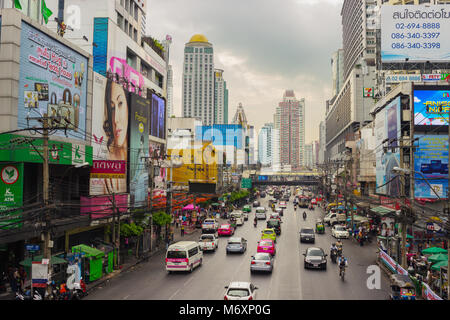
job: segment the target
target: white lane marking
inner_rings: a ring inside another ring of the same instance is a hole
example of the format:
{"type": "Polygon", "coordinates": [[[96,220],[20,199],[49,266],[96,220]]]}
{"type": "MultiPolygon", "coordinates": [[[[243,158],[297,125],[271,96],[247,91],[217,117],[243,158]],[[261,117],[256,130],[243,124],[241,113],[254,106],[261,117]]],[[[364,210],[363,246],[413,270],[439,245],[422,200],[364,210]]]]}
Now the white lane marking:
{"type": "Polygon", "coordinates": [[[128,295],[124,297],[123,300],[125,300],[131,295],[128,295]]]}
{"type": "Polygon", "coordinates": [[[191,282],[192,281],[194,277],[192,277],[188,279],[184,284],[185,287],[189,282],[191,282]]]}
{"type": "Polygon", "coordinates": [[[175,291],[174,295],[173,293],[171,297],[170,295],[170,298],[167,300],[172,300],[175,295],[179,293],[181,289],[177,289],[179,290],[175,291]]]}

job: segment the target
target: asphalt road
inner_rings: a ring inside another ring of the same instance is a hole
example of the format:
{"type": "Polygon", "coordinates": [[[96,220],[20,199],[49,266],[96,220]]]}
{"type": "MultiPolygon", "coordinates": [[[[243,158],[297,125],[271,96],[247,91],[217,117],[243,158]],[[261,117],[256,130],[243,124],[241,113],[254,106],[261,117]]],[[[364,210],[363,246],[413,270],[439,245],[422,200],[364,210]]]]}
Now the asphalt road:
{"type": "MultiPolygon", "coordinates": [[[[225,292],[224,286],[233,281],[251,281],[258,287],[257,300],[318,300],[322,299],[333,300],[349,299],[358,300],[388,300],[388,280],[381,270],[381,289],[367,289],[367,279],[371,276],[367,272],[367,266],[376,265],[376,248],[374,244],[361,247],[350,239],[343,241],[344,254],[349,261],[344,282],[338,276],[338,268],[328,257],[327,270],[304,270],[302,253],[310,246],[321,246],[328,255],[331,243],[336,241],[331,235],[331,229],[327,226],[325,234],[316,234],[316,244],[299,243],[299,231],[302,226],[314,227],[316,219],[324,216],[321,209],[316,208],[314,212],[307,210],[307,221],[302,220],[302,212],[306,209],[293,210],[292,197],[283,216],[282,233],[277,239],[277,252],[272,274],[251,274],[249,269],[251,256],[255,253],[261,230],[265,227],[265,222],[260,220],[257,227],[253,227],[254,209],[243,226],[238,227],[235,236],[241,236],[248,240],[248,248],[244,254],[232,254],[226,255],[225,248],[227,237],[221,237],[218,250],[214,253],[205,253],[202,266],[190,273],[166,273],[164,263],[165,253],[155,255],[146,263],[142,263],[126,272],[122,273],[104,285],[97,288],[86,297],[87,300],[222,300],[225,292]]],[[[260,199],[262,205],[268,207],[268,198],[260,199]]]]}

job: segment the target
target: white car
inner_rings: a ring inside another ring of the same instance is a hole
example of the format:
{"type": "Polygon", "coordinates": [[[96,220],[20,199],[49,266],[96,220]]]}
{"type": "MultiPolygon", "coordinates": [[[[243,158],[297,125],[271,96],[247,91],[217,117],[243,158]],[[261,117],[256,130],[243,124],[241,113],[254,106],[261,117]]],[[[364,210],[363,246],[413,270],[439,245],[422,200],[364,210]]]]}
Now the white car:
{"type": "Polygon", "coordinates": [[[279,203],[279,207],[285,209],[287,208],[287,202],[286,201],[282,201],[279,203]]]}
{"type": "Polygon", "coordinates": [[[336,225],[334,226],[333,226],[331,234],[336,238],[339,239],[343,238],[348,239],[349,237],[349,233],[346,227],[341,225],[336,225]]]}
{"type": "Polygon", "coordinates": [[[249,282],[232,282],[227,286],[225,287],[226,291],[224,296],[224,300],[255,300],[256,298],[256,291],[258,288],[253,284],[249,282]]]}
{"type": "Polygon", "coordinates": [[[330,219],[332,214],[331,212],[327,214],[323,219],[323,221],[329,225],[330,225],[330,219]]]}
{"type": "Polygon", "coordinates": [[[199,241],[198,243],[202,251],[216,251],[216,250],[218,247],[219,240],[217,236],[214,234],[202,234],[200,237],[199,241]]]}
{"type": "Polygon", "coordinates": [[[256,207],[255,213],[255,217],[258,219],[264,219],[265,221],[266,217],[266,209],[263,207],[258,207],[257,209],[256,207]]]}

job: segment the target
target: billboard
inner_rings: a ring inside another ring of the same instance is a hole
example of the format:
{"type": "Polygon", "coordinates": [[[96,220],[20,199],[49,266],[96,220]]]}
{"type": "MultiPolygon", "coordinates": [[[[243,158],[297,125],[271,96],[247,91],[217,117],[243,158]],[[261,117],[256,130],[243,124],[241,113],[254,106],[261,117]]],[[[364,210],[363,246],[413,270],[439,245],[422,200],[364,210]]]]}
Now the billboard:
{"type": "MultiPolygon", "coordinates": [[[[18,108],[18,128],[22,129],[35,126],[43,127],[37,120],[31,120],[27,123],[26,117],[39,117],[45,113],[51,116],[58,116],[62,117],[61,125],[68,127],[67,136],[72,139],[85,140],[86,136],[86,127],[88,59],[75,51],[55,40],[27,23],[22,22],[20,55],[19,89],[18,108]]],[[[59,136],[65,136],[63,129],[54,133],[59,136]]]]}
{"type": "Polygon", "coordinates": [[[212,141],[214,146],[233,146],[238,149],[243,148],[245,133],[241,125],[229,124],[219,124],[211,126],[197,126],[195,130],[196,130],[195,139],[202,141],[212,141]]]}
{"type": "Polygon", "coordinates": [[[414,155],[415,186],[415,198],[426,199],[438,199],[438,194],[440,198],[447,198],[448,180],[448,135],[435,135],[415,134],[414,138],[419,138],[414,155]],[[429,187],[432,186],[435,192],[429,187]],[[424,178],[428,180],[428,184],[424,179],[424,178]]]}
{"type": "Polygon", "coordinates": [[[383,63],[405,62],[407,58],[409,62],[446,62],[450,60],[450,42],[446,40],[450,37],[450,12],[447,5],[434,5],[430,6],[420,5],[383,5],[381,8],[381,58],[383,63]]]}
{"type": "Polygon", "coordinates": [[[120,213],[128,213],[128,194],[123,194],[121,195],[115,195],[113,200],[113,196],[105,196],[87,197],[81,196],[80,199],[81,207],[80,211],[81,215],[89,215],[93,219],[98,219],[107,217],[111,217],[113,213],[113,202],[115,202],[115,206],[120,213]]]}
{"type": "Polygon", "coordinates": [[[450,106],[450,90],[442,90],[449,87],[447,86],[418,86],[414,88],[414,122],[415,126],[437,126],[448,125],[450,106]]]}
{"type": "Polygon", "coordinates": [[[151,113],[150,135],[161,139],[165,139],[165,128],[166,130],[165,122],[166,114],[165,116],[166,107],[166,103],[164,99],[155,94],[152,94],[151,113]]]}
{"type": "Polygon", "coordinates": [[[23,187],[24,163],[13,163],[11,164],[4,164],[0,165],[0,179],[1,177],[0,186],[0,229],[13,229],[22,227],[21,218],[21,210],[14,211],[13,209],[22,207],[23,203],[23,187]]]}
{"type": "Polygon", "coordinates": [[[141,97],[135,94],[130,94],[129,104],[130,108],[129,127],[129,168],[130,190],[130,205],[139,207],[142,206],[147,206],[148,188],[148,176],[147,163],[149,155],[149,120],[150,100],[141,97]]]}
{"type": "MultiPolygon", "coordinates": [[[[381,144],[376,150],[376,193],[395,197],[400,194],[400,182],[398,178],[394,179],[396,175],[392,172],[392,168],[400,166],[400,153],[398,148],[393,153],[391,149],[384,150],[381,144]]],[[[376,140],[380,142],[386,139],[390,139],[387,146],[393,148],[398,146],[398,140],[392,140],[395,139],[399,139],[401,134],[401,98],[397,97],[378,113],[376,114],[375,127],[376,140]]]]}
{"type": "MultiPolygon", "coordinates": [[[[153,185],[154,190],[162,190],[166,189],[167,174],[168,168],[165,168],[161,166],[158,172],[155,172],[155,175],[153,180],[154,186],[153,185]]],[[[160,161],[164,160],[165,153],[164,150],[164,145],[159,143],[149,142],[149,155],[151,155],[154,159],[158,159],[158,161],[160,161]]]]}
{"type": "MultiPolygon", "coordinates": [[[[128,94],[121,85],[94,72],[93,91],[93,96],[92,125],[93,141],[92,141],[94,156],[95,168],[102,167],[110,167],[114,164],[118,166],[122,163],[128,161],[128,145],[129,141],[128,137],[129,115],[128,94]]],[[[121,177],[105,176],[101,178],[95,176],[91,176],[90,183],[90,195],[104,195],[114,193],[127,193],[127,182],[126,173],[121,177]]]]}

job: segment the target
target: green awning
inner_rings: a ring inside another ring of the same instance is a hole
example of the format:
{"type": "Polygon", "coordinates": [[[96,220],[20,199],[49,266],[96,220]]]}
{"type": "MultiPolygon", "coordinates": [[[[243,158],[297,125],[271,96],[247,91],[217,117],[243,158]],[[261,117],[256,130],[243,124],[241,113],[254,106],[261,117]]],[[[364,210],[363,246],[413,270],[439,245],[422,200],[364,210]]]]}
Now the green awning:
{"type": "Polygon", "coordinates": [[[376,213],[381,216],[387,215],[388,214],[395,213],[395,210],[384,206],[377,206],[379,207],[372,208],[369,210],[376,213]]]}
{"type": "Polygon", "coordinates": [[[438,253],[446,254],[447,252],[447,250],[439,247],[430,247],[421,251],[423,252],[421,253],[426,254],[440,254],[438,253]]]}
{"type": "Polygon", "coordinates": [[[85,253],[86,255],[86,257],[91,257],[100,258],[104,256],[105,254],[104,252],[92,247],[82,244],[80,244],[80,245],[72,247],[72,253],[85,253]]]}
{"type": "MultiPolygon", "coordinates": [[[[25,267],[31,267],[32,261],[35,262],[41,262],[43,258],[43,255],[38,255],[33,258],[33,260],[30,258],[28,258],[20,262],[20,266],[21,265],[25,267]]],[[[50,264],[52,265],[59,264],[63,264],[68,262],[66,260],[56,256],[52,256],[50,260],[50,264]]]]}
{"type": "Polygon", "coordinates": [[[443,267],[448,266],[448,261],[441,261],[436,263],[435,263],[431,266],[431,270],[440,270],[441,266],[443,267]]]}
{"type": "Polygon", "coordinates": [[[360,216],[358,215],[354,215],[353,220],[356,222],[367,222],[369,221],[367,217],[360,216]]]}

